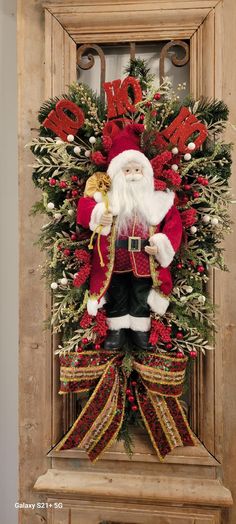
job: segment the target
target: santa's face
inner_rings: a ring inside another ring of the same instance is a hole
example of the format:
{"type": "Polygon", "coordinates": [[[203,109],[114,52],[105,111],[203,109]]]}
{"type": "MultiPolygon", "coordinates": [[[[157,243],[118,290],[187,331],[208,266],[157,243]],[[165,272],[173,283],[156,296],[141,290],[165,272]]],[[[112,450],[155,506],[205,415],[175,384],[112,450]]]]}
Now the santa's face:
{"type": "Polygon", "coordinates": [[[122,171],[127,181],[136,181],[142,179],[143,175],[143,168],[140,163],[133,161],[132,162],[128,162],[123,168],[122,171]]]}
{"type": "Polygon", "coordinates": [[[117,223],[119,232],[125,231],[127,225],[134,214],[138,216],[144,227],[146,226],[148,221],[147,219],[149,212],[150,200],[152,197],[154,190],[152,173],[148,172],[142,164],[142,163],[135,160],[130,160],[123,164],[120,170],[113,175],[111,189],[109,193],[109,197],[113,214],[118,217],[117,223]]]}

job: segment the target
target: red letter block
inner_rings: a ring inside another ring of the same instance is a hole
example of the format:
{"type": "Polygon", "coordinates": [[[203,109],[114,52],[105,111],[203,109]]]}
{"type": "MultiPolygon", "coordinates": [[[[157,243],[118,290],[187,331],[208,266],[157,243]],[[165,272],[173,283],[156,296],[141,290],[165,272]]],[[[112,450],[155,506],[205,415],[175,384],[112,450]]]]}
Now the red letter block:
{"type": "Polygon", "coordinates": [[[133,77],[126,77],[121,85],[121,80],[119,79],[112,82],[108,82],[102,83],[107,96],[108,112],[108,118],[112,118],[124,114],[128,111],[133,112],[137,111],[135,105],[142,100],[142,92],[141,87],[137,79],[133,77]],[[128,93],[128,88],[131,86],[134,94],[134,101],[135,102],[131,103],[128,93]]]}
{"type": "Polygon", "coordinates": [[[189,152],[188,148],[186,143],[194,133],[198,132],[198,136],[194,140],[195,145],[197,150],[205,140],[208,134],[206,126],[202,123],[191,113],[187,107],[183,107],[178,115],[169,126],[158,135],[154,144],[162,146],[166,148],[168,146],[169,142],[173,145],[177,146],[181,153],[189,152]]]}
{"type": "Polygon", "coordinates": [[[44,121],[42,125],[46,128],[51,129],[58,136],[66,142],[68,134],[76,134],[79,128],[83,126],[84,120],[84,113],[76,104],[71,101],[66,99],[61,99],[56,105],[55,110],[52,110],[44,121]],[[65,110],[69,110],[73,114],[74,118],[68,116],[65,112],[65,110]]]}

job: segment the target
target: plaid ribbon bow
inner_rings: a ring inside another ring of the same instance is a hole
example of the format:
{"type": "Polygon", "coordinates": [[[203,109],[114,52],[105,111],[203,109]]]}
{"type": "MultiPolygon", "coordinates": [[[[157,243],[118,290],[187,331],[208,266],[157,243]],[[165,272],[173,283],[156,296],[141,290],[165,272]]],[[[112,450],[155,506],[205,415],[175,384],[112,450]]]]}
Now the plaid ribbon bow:
{"type": "MultiPolygon", "coordinates": [[[[75,353],[60,357],[61,372],[60,370],[61,385],[60,394],[82,392],[94,390],[82,411],[72,426],[55,448],[57,450],[64,450],[76,447],[85,449],[91,462],[95,462],[101,455],[115,440],[122,425],[125,410],[127,379],[122,367],[124,353],[101,350],[75,353]]],[[[159,354],[147,352],[142,359],[133,357],[133,368],[136,372],[138,377],[135,389],[136,400],[143,420],[155,450],[160,460],[163,460],[167,453],[178,446],[192,446],[196,444],[194,436],[190,428],[178,398],[182,394],[187,362],[186,357],[180,359],[164,354],[159,354]]]]}

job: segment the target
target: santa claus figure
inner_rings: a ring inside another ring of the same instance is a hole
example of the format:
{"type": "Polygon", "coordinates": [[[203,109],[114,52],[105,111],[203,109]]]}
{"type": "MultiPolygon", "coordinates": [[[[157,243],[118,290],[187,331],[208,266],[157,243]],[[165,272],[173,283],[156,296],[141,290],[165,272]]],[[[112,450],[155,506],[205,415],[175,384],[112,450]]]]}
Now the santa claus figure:
{"type": "Polygon", "coordinates": [[[128,335],[138,348],[149,349],[150,313],[153,312],[159,315],[164,315],[169,305],[169,295],[172,289],[170,265],[181,243],[182,231],[181,219],[178,211],[174,205],[174,191],[154,191],[153,169],[150,162],[140,149],[140,131],[137,125],[129,124],[115,136],[109,153],[107,174],[110,178],[111,184],[105,200],[102,192],[96,191],[88,196],[85,188],[85,196],[79,200],[77,219],[79,225],[99,233],[94,245],[90,285],[90,294],[87,305],[88,313],[95,316],[99,308],[105,305],[109,328],[108,336],[104,345],[106,349],[118,349],[122,347],[128,335]]]}

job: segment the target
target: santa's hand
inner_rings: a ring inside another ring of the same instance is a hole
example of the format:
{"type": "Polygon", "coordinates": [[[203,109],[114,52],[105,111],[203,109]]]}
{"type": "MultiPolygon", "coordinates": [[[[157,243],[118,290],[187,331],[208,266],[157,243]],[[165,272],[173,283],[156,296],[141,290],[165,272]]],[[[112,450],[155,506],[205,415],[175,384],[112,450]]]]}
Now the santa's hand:
{"type": "Polygon", "coordinates": [[[100,225],[104,226],[102,227],[110,226],[112,223],[113,217],[111,212],[107,212],[103,214],[100,221],[100,225]]]}
{"type": "Polygon", "coordinates": [[[158,251],[157,247],[153,244],[153,242],[149,240],[150,244],[150,246],[147,246],[144,248],[146,253],[150,255],[156,256],[154,255],[156,255],[158,251]]]}

